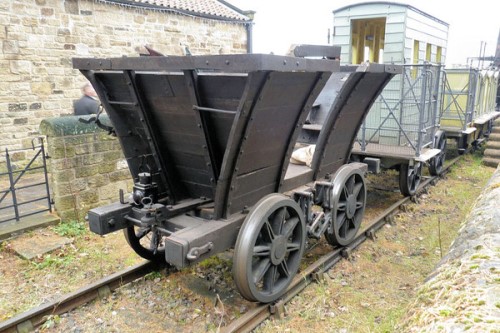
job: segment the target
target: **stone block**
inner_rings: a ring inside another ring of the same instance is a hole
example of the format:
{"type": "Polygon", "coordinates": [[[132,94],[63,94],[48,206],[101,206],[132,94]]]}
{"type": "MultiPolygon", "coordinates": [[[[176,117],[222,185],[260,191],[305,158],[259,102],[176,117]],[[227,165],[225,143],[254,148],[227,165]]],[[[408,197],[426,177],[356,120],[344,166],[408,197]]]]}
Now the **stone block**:
{"type": "Polygon", "coordinates": [[[73,191],[79,191],[77,192],[84,191],[85,191],[89,189],[87,179],[83,178],[77,178],[79,179],[75,179],[72,183],[71,181],[71,187],[73,191]]]}
{"type": "Polygon", "coordinates": [[[10,65],[10,72],[13,74],[31,74],[31,61],[23,60],[11,60],[10,65]]]}
{"type": "Polygon", "coordinates": [[[83,212],[73,210],[75,209],[63,211],[57,209],[57,206],[56,208],[57,212],[59,216],[63,222],[75,220],[83,220],[85,213],[83,212]]]}
{"type": "Polygon", "coordinates": [[[86,135],[75,135],[71,136],[65,136],[64,139],[65,144],[70,145],[77,145],[86,144],[88,141],[88,136],[86,135]]]}
{"type": "Polygon", "coordinates": [[[54,137],[48,136],[47,140],[48,142],[48,147],[49,149],[54,148],[64,148],[65,144],[66,144],[65,141],[67,138],[63,137],[54,137]]]}
{"type": "Polygon", "coordinates": [[[116,143],[116,147],[120,147],[118,139],[114,136],[110,135],[106,132],[101,131],[101,132],[96,133],[97,135],[95,139],[97,141],[108,141],[116,143]]]}
{"type": "Polygon", "coordinates": [[[4,40],[2,44],[2,47],[3,53],[8,54],[19,54],[19,44],[17,40],[4,40]]]}
{"type": "Polygon", "coordinates": [[[24,152],[15,152],[10,154],[10,158],[12,162],[22,161],[26,159],[26,153],[24,152]]]}
{"type": "Polygon", "coordinates": [[[24,241],[20,239],[14,239],[11,243],[12,249],[22,258],[27,260],[31,260],[44,255],[53,251],[61,248],[73,242],[73,240],[69,238],[56,235],[51,235],[49,238],[43,235],[37,234],[31,238],[29,242],[24,241]]]}
{"type": "Polygon", "coordinates": [[[102,163],[106,160],[103,155],[104,154],[98,153],[93,153],[95,154],[86,155],[82,157],[82,164],[85,165],[93,165],[97,167],[97,165],[102,163]]]}
{"type": "MultiPolygon", "coordinates": [[[[59,110],[61,107],[59,101],[48,101],[44,102],[44,106],[43,104],[45,110],[59,110]]],[[[51,92],[52,94],[52,89],[51,92]]]]}
{"type": "MultiPolygon", "coordinates": [[[[75,145],[75,151],[76,155],[84,155],[88,155],[91,151],[92,146],[89,144],[81,144],[79,145],[75,145]]],[[[85,163],[83,164],[87,164],[89,163],[85,163]]],[[[84,156],[86,157],[88,156],[84,156]]]]}
{"type": "Polygon", "coordinates": [[[69,29],[65,28],[59,28],[57,32],[57,35],[60,36],[71,35],[71,31],[69,29]]]}
{"type": "Polygon", "coordinates": [[[97,166],[98,172],[102,174],[105,173],[109,173],[115,171],[115,163],[102,163],[98,165],[97,166]]]}
{"type": "Polygon", "coordinates": [[[146,20],[144,16],[142,15],[134,15],[134,22],[138,24],[143,24],[146,20]]]}
{"type": "Polygon", "coordinates": [[[65,148],[64,152],[65,154],[65,158],[70,158],[75,156],[75,150],[74,146],[70,146],[66,145],[65,148]]]}
{"type": "Polygon", "coordinates": [[[90,190],[82,191],[78,193],[77,198],[78,196],[79,209],[83,205],[87,206],[93,203],[97,203],[99,201],[99,197],[97,191],[96,192],[94,188],[90,190]]]}
{"type": "Polygon", "coordinates": [[[57,182],[52,179],[54,178],[52,175],[51,180],[51,187],[53,192],[53,196],[63,197],[64,196],[70,195],[74,195],[74,191],[73,193],[71,186],[70,188],[70,183],[63,183],[57,182]]]}
{"type": "Polygon", "coordinates": [[[118,160],[116,163],[116,169],[119,170],[124,170],[122,169],[128,170],[128,164],[126,160],[126,159],[123,158],[123,159],[118,160]]]}
{"type": "Polygon", "coordinates": [[[52,169],[53,170],[63,170],[75,167],[76,163],[75,164],[75,159],[64,159],[66,158],[60,159],[53,159],[53,157],[50,161],[50,166],[52,169]]]}
{"type": "Polygon", "coordinates": [[[26,118],[16,118],[18,119],[14,119],[14,125],[28,124],[26,123],[28,123],[28,119],[26,118]]]}
{"type": "Polygon", "coordinates": [[[102,187],[98,189],[100,200],[104,200],[108,199],[114,201],[118,200],[119,198],[119,190],[122,189],[126,191],[127,187],[127,182],[123,181],[118,181],[120,182],[114,182],[102,187]]]}
{"type": "Polygon", "coordinates": [[[107,151],[103,153],[104,160],[109,161],[115,161],[123,158],[123,155],[121,151],[116,151],[107,151]]]}
{"type": "Polygon", "coordinates": [[[55,205],[57,212],[61,211],[74,210],[76,207],[76,197],[73,195],[57,196],[57,195],[53,197],[55,205]]]}
{"type": "Polygon", "coordinates": [[[99,173],[99,168],[95,166],[77,166],[75,169],[75,177],[79,178],[90,177],[95,175],[99,173]]]}
{"type": "Polygon", "coordinates": [[[54,8],[44,8],[40,9],[40,14],[42,14],[44,16],[50,16],[54,15],[54,8]]]}
{"type": "Polygon", "coordinates": [[[31,89],[33,94],[38,95],[50,95],[52,91],[52,87],[51,83],[47,82],[32,82],[31,85],[31,89]]]}
{"type": "Polygon", "coordinates": [[[132,177],[129,170],[127,169],[124,169],[120,170],[109,173],[109,178],[111,182],[115,182],[123,180],[128,180],[132,179],[132,177]]]}
{"type": "Polygon", "coordinates": [[[92,177],[87,178],[87,180],[89,188],[93,188],[96,189],[110,183],[109,177],[106,175],[97,174],[92,177]]]}
{"type": "Polygon", "coordinates": [[[60,182],[71,182],[75,180],[75,170],[73,169],[66,169],[64,170],[52,170],[52,176],[55,181],[60,182]]]}
{"type": "Polygon", "coordinates": [[[26,111],[28,105],[25,103],[9,103],[8,106],[8,111],[11,112],[22,111],[26,111]]]}
{"type": "Polygon", "coordinates": [[[105,141],[103,142],[97,142],[93,144],[94,151],[97,152],[103,152],[111,150],[113,148],[113,144],[114,143],[105,141]]]}
{"type": "Polygon", "coordinates": [[[42,105],[42,104],[38,102],[39,103],[32,103],[29,105],[29,109],[32,110],[36,110],[41,109],[42,105]]]}

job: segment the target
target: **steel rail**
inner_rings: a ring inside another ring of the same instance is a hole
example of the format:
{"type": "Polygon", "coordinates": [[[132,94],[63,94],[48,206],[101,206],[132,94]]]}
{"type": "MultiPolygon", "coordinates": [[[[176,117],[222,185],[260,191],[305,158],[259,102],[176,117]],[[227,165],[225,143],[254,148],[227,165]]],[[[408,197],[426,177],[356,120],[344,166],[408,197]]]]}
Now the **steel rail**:
{"type": "Polygon", "coordinates": [[[305,269],[297,274],[286,292],[279,301],[269,304],[261,304],[247,312],[242,316],[221,329],[225,333],[234,332],[250,332],[265,320],[272,316],[281,317],[284,313],[284,305],[305,288],[314,281],[322,280],[325,272],[327,271],[343,258],[347,258],[353,250],[360,246],[367,239],[374,239],[376,231],[390,221],[394,213],[399,210],[401,206],[407,203],[419,194],[443,175],[449,171],[450,167],[456,163],[462,156],[458,156],[451,161],[447,166],[443,168],[441,175],[427,178],[421,183],[417,192],[416,196],[412,197],[405,197],[399,200],[386,209],[375,218],[369,222],[367,226],[356,236],[352,243],[345,247],[337,248],[321,257],[305,269]]]}
{"type": "Polygon", "coordinates": [[[21,333],[34,331],[36,327],[40,326],[47,320],[48,316],[61,314],[67,312],[93,300],[99,297],[104,297],[110,294],[114,290],[143,276],[151,272],[160,266],[149,261],[145,261],[108,276],[68,294],[64,295],[59,299],[41,305],[0,323],[0,333],[16,332],[21,333]]]}

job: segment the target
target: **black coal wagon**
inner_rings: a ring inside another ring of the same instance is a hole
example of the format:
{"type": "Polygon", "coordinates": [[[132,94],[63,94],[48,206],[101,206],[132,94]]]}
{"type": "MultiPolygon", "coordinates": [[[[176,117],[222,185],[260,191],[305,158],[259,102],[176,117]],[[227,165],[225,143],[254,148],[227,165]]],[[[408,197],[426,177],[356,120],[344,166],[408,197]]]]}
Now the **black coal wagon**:
{"type": "Polygon", "coordinates": [[[318,238],[324,234],[332,245],[347,245],[357,232],[363,216],[366,201],[365,164],[349,162],[350,151],[361,123],[376,97],[393,75],[402,69],[395,66],[374,64],[358,67],[346,78],[339,74],[338,47],[301,47],[296,48],[296,54],[305,55],[311,50],[324,59],[252,54],[204,56],[172,56],[128,57],[105,59],[73,59],[74,67],[80,70],[95,88],[120,142],[135,184],[131,198],[90,210],[88,216],[91,230],[101,235],[123,229],[128,243],[143,258],[162,261],[181,268],[234,247],[233,265],[234,279],[241,294],[248,300],[266,302],[274,301],[283,294],[297,272],[308,236],[318,238]],[[321,127],[315,128],[314,151],[310,163],[301,165],[289,163],[308,118],[318,107],[328,111],[321,127]],[[340,87],[335,99],[324,90],[340,87]]]}

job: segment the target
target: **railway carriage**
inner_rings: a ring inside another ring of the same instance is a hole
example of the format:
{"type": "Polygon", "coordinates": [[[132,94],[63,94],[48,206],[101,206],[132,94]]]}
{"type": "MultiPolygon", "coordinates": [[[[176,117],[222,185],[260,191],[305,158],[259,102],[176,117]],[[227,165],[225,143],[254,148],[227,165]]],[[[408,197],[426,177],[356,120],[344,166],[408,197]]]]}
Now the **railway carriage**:
{"type": "Polygon", "coordinates": [[[332,245],[346,245],[355,237],[363,216],[366,198],[365,174],[366,164],[349,162],[351,148],[365,115],[382,89],[393,76],[401,71],[400,66],[371,64],[349,68],[349,76],[341,75],[338,57],[340,48],[301,46],[294,51],[299,57],[251,54],[233,55],[170,57],[158,56],[102,59],[74,59],[73,63],[92,83],[110,119],[113,131],[119,139],[135,185],[130,199],[92,209],[88,214],[90,229],[101,235],[123,229],[128,243],[141,256],[147,259],[164,261],[178,268],[183,268],[234,246],[233,275],[237,288],[245,298],[252,301],[271,302],[283,294],[298,270],[307,237],[320,238],[323,234],[332,245]],[[290,164],[290,157],[315,110],[322,110],[324,118],[310,142],[315,144],[315,151],[309,165],[290,164]],[[309,55],[319,56],[325,59],[305,59],[309,55]],[[335,95],[327,92],[337,88],[335,95]]]}
{"type": "Polygon", "coordinates": [[[456,68],[445,70],[443,86],[440,121],[442,129],[446,132],[448,136],[456,141],[458,152],[462,154],[470,149],[479,145],[488,137],[492,129],[494,119],[500,116],[500,112],[495,111],[495,96],[498,83],[498,70],[488,70],[480,71],[474,68],[456,68]]]}
{"type": "Polygon", "coordinates": [[[333,43],[341,46],[341,60],[343,64],[358,64],[364,62],[397,63],[404,67],[403,74],[395,78],[389,83],[373,106],[362,126],[352,150],[353,160],[367,162],[376,173],[382,168],[399,170],[399,187],[402,194],[410,196],[415,194],[421,179],[423,165],[428,165],[431,175],[439,175],[444,164],[448,139],[456,140],[459,153],[463,153],[472,147],[479,145],[489,135],[494,120],[500,113],[494,111],[494,96],[498,82],[498,73],[492,70],[482,71],[470,68],[458,69],[445,69],[441,65],[445,61],[447,53],[447,41],[449,24],[410,5],[383,1],[355,3],[334,10],[333,43]]]}

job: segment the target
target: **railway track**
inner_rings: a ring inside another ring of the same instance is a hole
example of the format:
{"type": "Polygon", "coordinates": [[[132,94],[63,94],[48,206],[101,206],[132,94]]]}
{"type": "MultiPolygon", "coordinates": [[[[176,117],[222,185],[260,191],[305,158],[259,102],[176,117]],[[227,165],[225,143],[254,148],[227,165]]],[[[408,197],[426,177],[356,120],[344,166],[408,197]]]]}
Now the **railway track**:
{"type": "MultiPolygon", "coordinates": [[[[239,318],[223,328],[223,332],[249,332],[269,317],[274,316],[279,317],[284,314],[284,305],[311,283],[323,279],[323,274],[343,258],[349,257],[350,253],[359,246],[367,239],[373,239],[377,230],[390,221],[392,216],[403,205],[412,199],[412,197],[404,197],[393,204],[370,221],[364,223],[365,227],[356,237],[350,245],[342,248],[337,248],[321,257],[298,274],[284,295],[278,302],[260,305],[251,309],[239,318]]],[[[0,332],[29,332],[43,324],[49,316],[58,315],[72,310],[97,298],[109,295],[112,291],[145,275],[161,268],[159,265],[146,261],[111,275],[66,295],[55,301],[41,305],[26,312],[0,323],[0,332]]],[[[429,177],[422,182],[418,192],[422,191],[430,184],[436,181],[437,177],[429,177]]],[[[461,157],[455,157],[442,172],[447,172],[452,165],[461,157]]]]}
{"type": "MultiPolygon", "coordinates": [[[[367,223],[365,222],[365,229],[361,230],[350,245],[342,248],[338,248],[326,254],[298,274],[297,275],[286,292],[279,301],[272,304],[264,304],[252,309],[239,318],[228,325],[222,331],[226,333],[233,332],[249,332],[255,328],[266,319],[272,316],[281,317],[284,313],[284,305],[311,283],[314,281],[319,281],[323,279],[323,274],[343,258],[348,258],[351,252],[362,244],[367,239],[374,239],[376,231],[381,228],[384,224],[390,221],[394,213],[403,205],[409,202],[414,197],[404,197],[396,202],[386,209],[376,217],[367,223]]],[[[425,178],[416,194],[419,194],[428,186],[439,178],[439,176],[425,178]]],[[[449,171],[450,167],[460,159],[460,155],[451,161],[443,170],[443,174],[449,171]]]]}
{"type": "Polygon", "coordinates": [[[143,262],[111,275],[63,296],[59,299],[48,303],[43,304],[26,312],[0,323],[0,333],[17,332],[30,332],[41,325],[47,320],[48,316],[61,314],[70,311],[99,297],[104,297],[109,294],[114,290],[143,276],[157,269],[158,265],[148,261],[143,262]]]}

